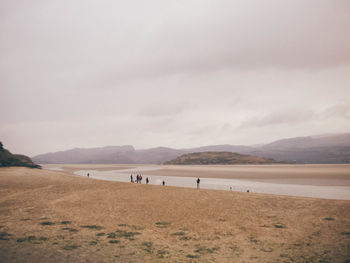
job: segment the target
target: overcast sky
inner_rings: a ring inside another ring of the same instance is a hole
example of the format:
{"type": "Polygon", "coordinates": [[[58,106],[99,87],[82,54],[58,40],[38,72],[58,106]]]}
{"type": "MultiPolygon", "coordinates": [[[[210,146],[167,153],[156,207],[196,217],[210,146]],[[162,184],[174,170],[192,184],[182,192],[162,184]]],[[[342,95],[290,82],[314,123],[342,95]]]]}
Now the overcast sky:
{"type": "Polygon", "coordinates": [[[96,147],[108,145],[134,145],[137,149],[160,146],[179,148],[218,144],[261,144],[282,138],[320,134],[350,132],[350,0],[274,0],[210,1],[200,0],[148,1],[34,0],[0,0],[0,139],[11,152],[32,155],[78,147],[96,147]]]}

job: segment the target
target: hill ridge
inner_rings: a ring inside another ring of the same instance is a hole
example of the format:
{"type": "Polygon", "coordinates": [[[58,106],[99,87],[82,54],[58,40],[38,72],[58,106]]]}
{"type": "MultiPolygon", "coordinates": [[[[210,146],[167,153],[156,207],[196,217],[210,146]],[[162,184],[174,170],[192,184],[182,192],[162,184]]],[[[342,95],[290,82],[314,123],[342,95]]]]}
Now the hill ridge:
{"type": "Polygon", "coordinates": [[[240,154],[231,152],[207,152],[200,152],[185,154],[180,156],[173,160],[163,163],[167,165],[173,164],[178,165],[214,165],[221,164],[219,165],[242,164],[273,164],[280,163],[270,158],[265,158],[257,156],[240,154]]]}
{"type": "Polygon", "coordinates": [[[350,163],[350,133],[317,137],[309,136],[290,138],[278,140],[267,144],[250,146],[225,144],[217,145],[213,145],[191,148],[175,149],[167,147],[155,147],[147,149],[135,149],[132,145],[116,146],[109,146],[90,148],[77,148],[69,150],[38,155],[32,158],[37,163],[57,163],[62,164],[85,163],[108,164],[119,164],[123,163],[130,164],[161,164],[167,161],[172,160],[184,154],[198,152],[212,151],[223,152],[235,152],[241,154],[246,154],[275,159],[276,161],[302,164],[311,163],[335,163],[350,163]]]}

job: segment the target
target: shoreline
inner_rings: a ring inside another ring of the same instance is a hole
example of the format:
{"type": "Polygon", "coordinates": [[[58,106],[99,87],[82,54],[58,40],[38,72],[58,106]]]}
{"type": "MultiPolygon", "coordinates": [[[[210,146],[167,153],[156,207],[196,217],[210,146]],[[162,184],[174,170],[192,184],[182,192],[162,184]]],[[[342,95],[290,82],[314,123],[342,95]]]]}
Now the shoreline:
{"type": "MultiPolygon", "coordinates": [[[[248,191],[256,193],[317,198],[343,200],[350,200],[350,166],[346,165],[332,165],[333,173],[337,173],[337,177],[328,173],[329,165],[319,166],[299,166],[299,171],[291,170],[294,166],[282,167],[273,165],[271,166],[232,166],[228,167],[216,166],[185,166],[141,165],[136,166],[124,165],[86,165],[60,165],[65,171],[83,176],[89,172],[92,177],[109,181],[130,182],[130,174],[142,174],[144,178],[149,177],[152,185],[160,185],[163,179],[167,185],[190,188],[196,188],[195,180],[197,176],[201,178],[201,188],[229,191],[244,192],[248,191]],[[317,173],[320,169],[324,170],[322,174],[317,173]],[[215,173],[216,177],[210,177],[215,173]]],[[[43,168],[54,169],[60,166],[56,165],[50,165],[43,168]]]]}
{"type": "MultiPolygon", "coordinates": [[[[296,197],[316,198],[323,199],[346,200],[350,200],[350,187],[346,186],[323,186],[303,185],[272,183],[254,181],[216,178],[201,178],[200,189],[204,189],[239,192],[246,192],[262,194],[296,197]]],[[[130,170],[115,170],[107,171],[85,170],[74,171],[74,174],[85,178],[87,173],[89,173],[91,179],[121,182],[126,183],[130,183],[129,174],[130,170]]],[[[144,175],[144,180],[147,176],[150,180],[150,184],[160,186],[163,179],[166,183],[166,186],[189,188],[195,188],[197,187],[195,183],[196,177],[165,176],[145,175],[141,168],[137,170],[144,175]]]]}
{"type": "Polygon", "coordinates": [[[261,181],[259,182],[269,181],[277,183],[292,183],[298,181],[296,184],[300,184],[317,185],[350,186],[350,164],[323,164],[317,165],[313,164],[299,165],[226,165],[208,165],[204,166],[190,165],[183,166],[177,165],[170,165],[138,164],[133,165],[125,164],[47,164],[42,167],[61,167],[66,171],[74,172],[80,170],[88,169],[100,171],[122,170],[127,169],[134,170],[134,173],[140,172],[143,167],[157,167],[151,171],[143,171],[143,174],[162,175],[168,176],[187,177],[215,178],[244,180],[261,181]],[[306,182],[312,179],[314,184],[306,182]],[[326,182],[321,182],[325,180],[329,180],[326,182]],[[192,175],[197,172],[196,176],[192,175]]]}

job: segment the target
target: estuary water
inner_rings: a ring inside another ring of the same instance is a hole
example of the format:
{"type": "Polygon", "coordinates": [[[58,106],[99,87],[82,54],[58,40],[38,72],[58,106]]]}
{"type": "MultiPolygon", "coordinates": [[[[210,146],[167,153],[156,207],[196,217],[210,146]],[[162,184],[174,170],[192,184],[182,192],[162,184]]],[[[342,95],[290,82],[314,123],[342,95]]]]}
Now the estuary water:
{"type": "MultiPolygon", "coordinates": [[[[321,186],[300,184],[278,183],[272,183],[249,180],[228,179],[218,178],[201,178],[200,187],[202,189],[210,189],[231,191],[260,193],[293,196],[343,200],[350,200],[350,186],[321,186]]],[[[132,173],[135,181],[136,175],[147,171],[147,175],[142,175],[143,179],[141,184],[145,184],[147,176],[149,178],[150,184],[162,186],[162,181],[165,180],[165,187],[168,186],[195,188],[197,187],[196,181],[197,177],[166,176],[152,175],[152,171],[161,170],[159,166],[142,166],[129,169],[102,171],[94,170],[81,170],[74,172],[77,175],[86,177],[88,172],[91,178],[103,180],[126,182],[130,182],[130,176],[132,173]]]]}

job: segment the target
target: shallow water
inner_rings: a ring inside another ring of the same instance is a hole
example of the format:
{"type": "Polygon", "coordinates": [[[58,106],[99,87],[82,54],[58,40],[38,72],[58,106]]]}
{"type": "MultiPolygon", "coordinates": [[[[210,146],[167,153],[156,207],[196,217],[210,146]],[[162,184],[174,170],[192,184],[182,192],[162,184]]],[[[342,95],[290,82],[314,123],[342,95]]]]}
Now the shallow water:
{"type": "Polygon", "coordinates": [[[64,169],[59,167],[45,167],[45,169],[56,171],[64,171],[64,169]]]}
{"type": "MultiPolygon", "coordinates": [[[[200,188],[207,189],[234,191],[245,192],[248,190],[251,192],[258,193],[272,194],[293,196],[308,197],[343,200],[350,200],[350,186],[326,186],[304,185],[280,183],[270,183],[247,180],[208,178],[201,178],[200,188]]],[[[137,172],[139,174],[145,171],[151,171],[160,170],[160,167],[149,167],[144,166],[130,169],[106,171],[86,170],[82,170],[75,172],[76,175],[85,176],[89,173],[91,178],[103,180],[126,182],[130,182],[130,176],[132,172],[135,181],[137,172]]],[[[157,185],[161,185],[164,179],[166,186],[171,186],[196,188],[196,177],[184,177],[149,175],[143,175],[142,183],[145,184],[146,178],[147,176],[150,180],[150,184],[157,185]]]]}

